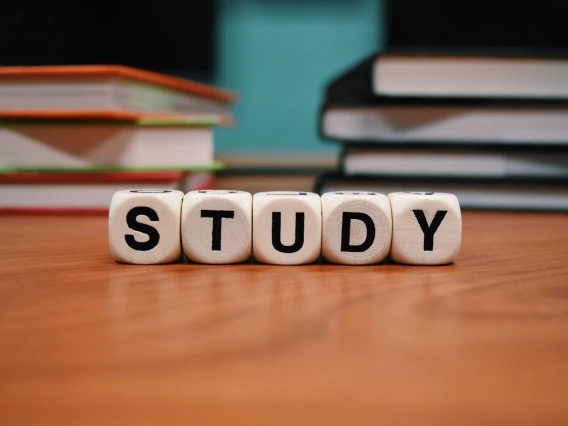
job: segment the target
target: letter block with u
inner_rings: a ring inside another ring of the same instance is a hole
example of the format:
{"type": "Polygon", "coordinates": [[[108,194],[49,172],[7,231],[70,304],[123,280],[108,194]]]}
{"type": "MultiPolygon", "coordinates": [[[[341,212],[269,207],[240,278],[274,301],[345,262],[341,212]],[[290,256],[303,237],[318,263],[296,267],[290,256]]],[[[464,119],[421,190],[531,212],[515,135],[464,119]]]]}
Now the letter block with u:
{"type": "Polygon", "coordinates": [[[151,189],[144,190],[125,190],[116,192],[112,198],[109,211],[109,222],[108,227],[110,248],[114,258],[119,262],[135,264],[158,264],[175,262],[181,258],[180,228],[180,217],[184,192],[175,190],[151,189]]]}
{"type": "Polygon", "coordinates": [[[318,194],[307,192],[297,192],[286,191],[282,192],[264,192],[253,194],[253,255],[256,261],[270,264],[293,265],[311,263],[317,260],[321,251],[321,202],[318,194]]]}
{"type": "Polygon", "coordinates": [[[390,252],[392,233],[392,220],[390,203],[386,195],[380,193],[370,192],[342,191],[324,193],[321,198],[323,222],[322,227],[322,254],[325,259],[334,263],[350,265],[361,265],[378,263],[384,260],[390,252]]]}

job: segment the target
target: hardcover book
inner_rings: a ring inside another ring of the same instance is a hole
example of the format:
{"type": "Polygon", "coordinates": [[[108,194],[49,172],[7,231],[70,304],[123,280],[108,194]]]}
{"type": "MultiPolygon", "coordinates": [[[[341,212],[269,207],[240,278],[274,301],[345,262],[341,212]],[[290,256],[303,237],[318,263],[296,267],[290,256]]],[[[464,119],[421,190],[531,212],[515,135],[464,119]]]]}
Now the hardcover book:
{"type": "Polygon", "coordinates": [[[330,82],[326,91],[327,100],[334,103],[362,101],[378,96],[394,97],[445,98],[475,98],[538,99],[556,99],[565,100],[568,96],[568,55],[565,51],[548,53],[501,49],[478,51],[471,49],[461,51],[404,49],[392,49],[374,54],[340,75],[330,82]]]}
{"type": "Polygon", "coordinates": [[[117,191],[126,189],[139,190],[164,189],[185,191],[211,189],[214,184],[215,174],[208,172],[185,173],[178,170],[169,172],[114,172],[106,173],[102,172],[80,173],[35,173],[31,172],[17,173],[0,173],[0,213],[104,213],[108,213],[112,195],[117,191]]]}
{"type": "Polygon", "coordinates": [[[568,149],[525,149],[518,147],[507,149],[483,149],[472,147],[458,149],[441,148],[437,145],[426,150],[419,147],[401,149],[395,146],[386,147],[382,145],[378,147],[346,145],[342,153],[341,166],[346,176],[361,176],[423,177],[432,176],[450,178],[459,177],[482,178],[563,178],[568,179],[568,149]]]}
{"type": "Polygon", "coordinates": [[[78,66],[14,66],[0,67],[0,117],[16,117],[122,119],[137,119],[142,115],[167,113],[175,114],[217,116],[228,122],[232,121],[231,106],[236,100],[236,94],[219,88],[189,80],[134,68],[115,65],[82,65],[78,66]]]}
{"type": "Polygon", "coordinates": [[[548,178],[509,179],[497,178],[480,179],[475,177],[451,178],[424,176],[395,177],[391,176],[365,176],[349,177],[340,173],[333,172],[320,175],[316,181],[314,192],[321,194],[326,192],[347,191],[367,191],[387,194],[393,192],[440,192],[456,194],[462,209],[489,210],[548,211],[568,211],[568,179],[548,178]]]}
{"type": "Polygon", "coordinates": [[[0,171],[73,171],[114,170],[211,170],[218,169],[221,165],[214,160],[213,122],[203,120],[187,122],[168,121],[108,122],[44,121],[4,121],[0,126],[0,171]]]}

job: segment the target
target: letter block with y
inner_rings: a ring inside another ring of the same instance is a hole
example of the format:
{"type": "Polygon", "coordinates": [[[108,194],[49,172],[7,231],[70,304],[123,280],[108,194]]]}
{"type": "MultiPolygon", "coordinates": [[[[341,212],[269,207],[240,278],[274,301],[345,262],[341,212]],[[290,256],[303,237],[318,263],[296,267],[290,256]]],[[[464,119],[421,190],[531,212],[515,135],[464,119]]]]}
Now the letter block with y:
{"type": "Polygon", "coordinates": [[[393,220],[393,239],[390,257],[393,261],[406,264],[425,265],[437,265],[450,263],[454,261],[458,254],[461,243],[462,228],[461,211],[457,197],[453,194],[430,192],[396,192],[388,195],[391,205],[393,220]]]}
{"type": "Polygon", "coordinates": [[[391,207],[387,196],[381,193],[369,192],[341,191],[324,193],[321,198],[323,223],[322,228],[322,254],[325,259],[334,263],[350,265],[361,265],[378,263],[382,261],[388,256],[391,247],[392,229],[391,207]]]}
{"type": "Polygon", "coordinates": [[[307,192],[298,192],[285,191],[281,192],[264,192],[253,194],[253,255],[256,260],[263,263],[286,265],[294,265],[311,263],[317,260],[321,251],[321,202],[318,194],[307,192]]]}
{"type": "Polygon", "coordinates": [[[117,191],[113,196],[110,204],[108,228],[110,249],[113,256],[119,262],[135,264],[158,264],[174,262],[181,258],[181,246],[179,234],[182,202],[184,195],[182,191],[155,189],[117,191]]]}
{"type": "Polygon", "coordinates": [[[250,258],[252,253],[252,195],[246,191],[228,190],[204,190],[202,191],[191,191],[186,194],[183,201],[181,225],[181,235],[183,250],[188,259],[198,263],[213,264],[227,264],[244,262],[250,258]]]}

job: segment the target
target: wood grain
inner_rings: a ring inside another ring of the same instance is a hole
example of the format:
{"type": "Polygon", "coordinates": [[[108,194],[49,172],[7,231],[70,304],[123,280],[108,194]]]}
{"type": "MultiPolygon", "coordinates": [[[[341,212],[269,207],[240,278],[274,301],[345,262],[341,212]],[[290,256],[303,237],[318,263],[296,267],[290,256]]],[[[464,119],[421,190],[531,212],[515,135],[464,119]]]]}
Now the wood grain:
{"type": "Polygon", "coordinates": [[[281,425],[316,424],[335,425],[559,425],[568,423],[568,216],[558,214],[464,213],[463,247],[457,262],[448,266],[339,266],[324,264],[301,266],[271,266],[263,265],[205,266],[184,264],[144,266],[115,264],[109,253],[105,217],[0,217],[0,420],[3,425],[187,425],[192,424],[281,425]]]}

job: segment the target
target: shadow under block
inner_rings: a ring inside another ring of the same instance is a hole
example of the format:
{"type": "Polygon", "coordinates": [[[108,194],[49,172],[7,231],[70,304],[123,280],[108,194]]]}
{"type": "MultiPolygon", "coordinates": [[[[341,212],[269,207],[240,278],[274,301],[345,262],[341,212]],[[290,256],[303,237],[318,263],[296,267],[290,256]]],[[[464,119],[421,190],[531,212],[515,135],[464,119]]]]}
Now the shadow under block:
{"type": "Polygon", "coordinates": [[[321,251],[321,200],[318,194],[307,192],[278,191],[256,193],[253,197],[253,255],[256,260],[262,263],[285,265],[297,265],[315,262],[319,258],[321,251]]]}
{"type": "Polygon", "coordinates": [[[362,265],[378,263],[384,260],[389,254],[391,248],[392,230],[392,219],[390,203],[387,196],[381,193],[369,192],[343,191],[341,192],[330,192],[323,194],[321,198],[322,212],[322,256],[329,262],[348,265],[362,265]]]}
{"type": "Polygon", "coordinates": [[[183,251],[188,259],[197,263],[212,264],[227,264],[244,262],[250,258],[252,253],[252,195],[246,191],[228,190],[202,190],[188,192],[184,198],[181,219],[181,236],[183,251]]]}
{"type": "Polygon", "coordinates": [[[403,192],[396,192],[388,195],[391,206],[393,221],[393,234],[390,258],[395,262],[414,265],[438,265],[452,263],[457,256],[461,245],[462,223],[460,206],[456,196],[448,193],[431,193],[419,192],[415,193],[403,192]]]}
{"type": "Polygon", "coordinates": [[[174,262],[181,258],[180,226],[180,217],[184,192],[175,190],[149,189],[147,190],[125,190],[116,192],[113,196],[110,204],[108,229],[110,249],[115,259],[120,262],[134,264],[158,264],[174,262]]]}

